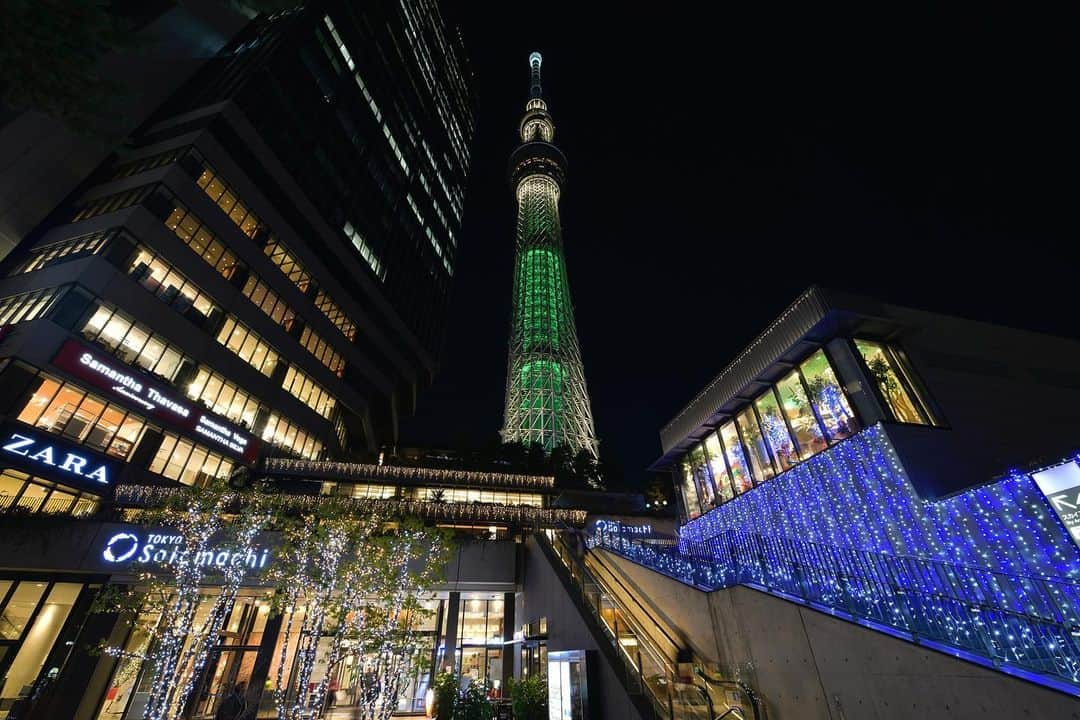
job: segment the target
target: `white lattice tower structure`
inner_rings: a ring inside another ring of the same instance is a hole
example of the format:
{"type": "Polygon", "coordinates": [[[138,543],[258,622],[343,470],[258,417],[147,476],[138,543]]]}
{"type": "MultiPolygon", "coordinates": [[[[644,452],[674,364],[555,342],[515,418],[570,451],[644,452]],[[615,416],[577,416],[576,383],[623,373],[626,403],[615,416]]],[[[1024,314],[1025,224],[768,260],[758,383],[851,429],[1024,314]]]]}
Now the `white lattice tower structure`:
{"type": "Polygon", "coordinates": [[[565,177],[566,159],[553,143],[554,125],[541,94],[540,73],[542,58],[538,52],[529,56],[532,78],[530,96],[519,130],[522,143],[511,156],[509,173],[517,204],[516,253],[504,425],[501,432],[504,442],[541,443],[547,451],[565,443],[575,452],[584,449],[597,456],[597,442],[577,335],[567,276],[558,206],[565,177]]]}

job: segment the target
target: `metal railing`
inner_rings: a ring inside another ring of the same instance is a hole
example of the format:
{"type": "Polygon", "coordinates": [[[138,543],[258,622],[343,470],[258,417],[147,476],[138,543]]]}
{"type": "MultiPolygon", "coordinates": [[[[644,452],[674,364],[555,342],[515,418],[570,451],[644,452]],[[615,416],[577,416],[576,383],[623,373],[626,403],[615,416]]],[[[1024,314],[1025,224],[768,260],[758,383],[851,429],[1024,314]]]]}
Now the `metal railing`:
{"type": "Polygon", "coordinates": [[[983,568],[912,556],[900,556],[735,530],[722,533],[682,552],[675,548],[644,544],[630,537],[602,530],[590,535],[590,543],[705,591],[741,584],[822,609],[862,624],[1080,697],[1080,583],[1058,578],[1010,575],[983,568]]]}
{"type": "Polygon", "coordinates": [[[664,652],[654,646],[655,641],[638,625],[643,608],[628,608],[610,591],[605,582],[586,566],[583,553],[585,546],[574,543],[574,531],[557,532],[549,530],[539,535],[538,540],[549,548],[568,574],[571,587],[610,647],[609,659],[615,658],[615,671],[629,693],[644,698],[652,712],[652,717],[661,720],[713,720],[720,717],[762,719],[759,697],[743,684],[718,678],[688,663],[683,670],[666,658],[664,652]],[[721,685],[726,692],[716,691],[721,685]]]}

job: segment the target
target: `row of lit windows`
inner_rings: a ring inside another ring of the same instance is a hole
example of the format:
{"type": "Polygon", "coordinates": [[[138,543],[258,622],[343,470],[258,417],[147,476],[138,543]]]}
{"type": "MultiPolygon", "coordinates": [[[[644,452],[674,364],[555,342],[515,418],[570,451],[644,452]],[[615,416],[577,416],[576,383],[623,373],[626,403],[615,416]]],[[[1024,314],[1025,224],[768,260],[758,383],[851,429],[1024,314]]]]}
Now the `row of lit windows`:
{"type": "Polygon", "coordinates": [[[95,511],[100,500],[98,496],[13,469],[4,469],[0,474],[0,513],[12,511],[31,514],[35,513],[68,515],[78,517],[89,515],[95,511]]]}
{"type": "Polygon", "coordinates": [[[291,422],[276,413],[272,413],[269,417],[266,425],[260,435],[263,440],[289,451],[294,454],[307,459],[317,459],[321,456],[323,444],[313,436],[307,433],[291,422]]]}
{"type": "Polygon", "coordinates": [[[123,459],[128,457],[141,437],[147,421],[140,416],[88,393],[76,386],[48,376],[39,375],[34,393],[18,415],[19,420],[93,449],[123,459]]]}
{"type": "Polygon", "coordinates": [[[264,247],[264,253],[279,270],[305,294],[310,284],[310,276],[282,242],[275,239],[264,247]]]}
{"type": "MultiPolygon", "coordinates": [[[[688,515],[692,517],[747,491],[858,431],[861,427],[824,351],[819,349],[792,371],[755,399],[743,410],[690,450],[681,462],[681,490],[688,515]]],[[[931,425],[931,414],[915,391],[911,376],[896,352],[879,343],[857,340],[854,344],[896,421],[931,425]]]]}
{"type": "Polygon", "coordinates": [[[175,377],[184,357],[182,353],[158,334],[135,322],[125,315],[104,306],[98,306],[95,312],[84,325],[81,331],[84,337],[103,346],[127,364],[135,365],[165,378],[171,382],[175,377]]]}
{"type": "Polygon", "coordinates": [[[744,410],[691,450],[682,464],[682,488],[689,515],[694,517],[710,507],[727,501],[858,431],[860,426],[824,352],[818,350],[774,386],[759,396],[744,410]]]}
{"type": "Polygon", "coordinates": [[[227,317],[217,335],[217,341],[261,373],[268,377],[272,376],[278,360],[278,355],[261,337],[233,318],[227,317]]]}
{"type": "MultiPolygon", "coordinates": [[[[218,172],[204,161],[204,169],[197,181],[197,185],[214,201],[245,234],[254,239],[263,230],[267,229],[258,216],[241,202],[237,194],[218,172]]],[[[271,260],[301,291],[306,293],[311,281],[310,276],[293,254],[276,236],[270,233],[263,251],[271,260]]],[[[277,322],[289,329],[294,315],[277,296],[272,294],[265,282],[256,278],[245,285],[244,293],[277,322]],[[254,293],[261,293],[257,298],[254,293]]],[[[319,291],[316,306],[351,340],[355,338],[355,327],[351,321],[336,319],[345,315],[324,291],[319,291]]]]}
{"type": "Polygon", "coordinates": [[[236,257],[205,225],[202,221],[177,200],[173,198],[173,210],[165,221],[165,225],[182,240],[209,265],[227,279],[232,277],[239,264],[236,257]]]}
{"type": "Polygon", "coordinates": [[[301,333],[300,343],[313,355],[336,375],[340,378],[344,372],[345,362],[341,355],[333,350],[332,346],[308,327],[304,327],[301,333]]]}
{"type": "Polygon", "coordinates": [[[204,170],[197,179],[196,184],[220,207],[245,235],[254,239],[261,230],[265,230],[265,226],[260,221],[259,217],[240,201],[235,193],[225,184],[217,173],[204,163],[204,170]]]}
{"type": "Polygon", "coordinates": [[[348,483],[324,482],[321,490],[322,494],[343,494],[354,498],[369,499],[386,499],[395,498],[414,501],[429,502],[499,504],[497,505],[543,507],[543,497],[537,494],[497,490],[461,488],[411,487],[365,483],[348,483]]]}
{"type": "Polygon", "coordinates": [[[290,366],[286,371],[283,388],[306,405],[324,417],[329,418],[336,404],[336,400],[318,384],[304,373],[294,367],[290,366]]]}
{"type": "Polygon", "coordinates": [[[146,185],[94,199],[88,201],[81,206],[72,219],[72,223],[127,208],[139,203],[148,196],[157,187],[154,185],[146,185]]]}
{"type": "Polygon", "coordinates": [[[115,230],[105,230],[70,238],[34,249],[30,258],[22,267],[13,274],[27,273],[43,268],[61,261],[73,260],[82,257],[99,254],[104,248],[108,241],[115,234],[115,230]]]}
{"type": "Polygon", "coordinates": [[[143,247],[139,248],[129,267],[129,273],[145,288],[178,311],[182,313],[193,307],[205,317],[209,317],[216,307],[212,300],[182,274],[160,256],[143,247]]]}
{"type": "Polygon", "coordinates": [[[343,227],[343,231],[353,245],[359,252],[361,256],[380,280],[385,280],[385,269],[373,250],[368,244],[363,236],[350,222],[346,222],[343,227]]]}
{"type": "Polygon", "coordinates": [[[343,310],[323,291],[319,289],[315,301],[315,305],[350,341],[355,339],[356,335],[356,325],[348,318],[343,310]]]}
{"type": "Polygon", "coordinates": [[[204,486],[214,479],[227,479],[233,467],[233,461],[202,446],[169,433],[165,433],[162,442],[149,467],[150,471],[186,485],[204,486]]]}
{"type": "Polygon", "coordinates": [[[287,330],[291,329],[296,314],[281,297],[270,288],[268,284],[252,272],[247,279],[242,291],[245,296],[269,317],[287,330]]]}
{"type": "Polygon", "coordinates": [[[63,287],[40,289],[9,296],[0,300],[0,326],[14,324],[31,321],[44,315],[68,287],[63,287]]]}
{"type": "Polygon", "coordinates": [[[251,395],[217,373],[204,366],[200,366],[195,378],[189,383],[185,391],[187,397],[203,404],[212,411],[248,429],[252,426],[259,408],[259,402],[251,395]]]}
{"type": "Polygon", "coordinates": [[[166,150],[159,153],[127,162],[116,167],[110,179],[114,180],[129,177],[139,173],[167,165],[175,162],[189,150],[187,146],[166,150]]]}

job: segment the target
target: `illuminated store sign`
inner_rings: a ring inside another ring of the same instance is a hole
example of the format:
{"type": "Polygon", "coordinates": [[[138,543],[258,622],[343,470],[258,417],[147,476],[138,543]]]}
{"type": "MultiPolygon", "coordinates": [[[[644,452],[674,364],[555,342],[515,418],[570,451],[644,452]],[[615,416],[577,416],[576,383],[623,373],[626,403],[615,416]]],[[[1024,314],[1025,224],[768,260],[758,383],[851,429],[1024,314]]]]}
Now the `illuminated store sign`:
{"type": "Polygon", "coordinates": [[[1075,462],[1070,462],[1032,474],[1033,479],[1076,544],[1080,546],[1080,466],[1075,462]]]}
{"type": "MultiPolygon", "coordinates": [[[[5,455],[20,458],[23,464],[31,467],[36,472],[43,472],[50,469],[70,478],[78,480],[81,485],[89,484],[95,486],[112,484],[113,465],[98,459],[84,449],[47,436],[40,436],[26,431],[21,428],[15,430],[6,425],[1,437],[0,451],[5,455]]],[[[52,472],[46,472],[48,478],[60,480],[60,477],[52,472]]]]}
{"type": "Polygon", "coordinates": [[[223,448],[251,463],[256,459],[259,443],[252,436],[225,419],[152,384],[142,372],[116,362],[111,358],[74,340],[68,340],[53,360],[54,365],[132,403],[147,413],[191,431],[215,446],[223,448]]]}
{"type": "Polygon", "coordinates": [[[640,525],[627,525],[615,520],[610,520],[600,519],[595,521],[594,526],[595,530],[606,533],[613,533],[627,535],[632,535],[647,536],[653,533],[652,525],[648,524],[640,525]]]}
{"type": "MultiPolygon", "coordinates": [[[[182,536],[176,534],[148,532],[141,529],[131,529],[112,534],[105,542],[100,555],[106,563],[156,566],[173,565],[188,560],[190,552],[185,549],[182,536]]],[[[270,548],[252,548],[243,553],[226,548],[210,546],[207,550],[197,553],[194,558],[194,564],[201,567],[222,568],[239,565],[244,565],[253,570],[261,570],[266,568],[271,559],[270,548]]]]}

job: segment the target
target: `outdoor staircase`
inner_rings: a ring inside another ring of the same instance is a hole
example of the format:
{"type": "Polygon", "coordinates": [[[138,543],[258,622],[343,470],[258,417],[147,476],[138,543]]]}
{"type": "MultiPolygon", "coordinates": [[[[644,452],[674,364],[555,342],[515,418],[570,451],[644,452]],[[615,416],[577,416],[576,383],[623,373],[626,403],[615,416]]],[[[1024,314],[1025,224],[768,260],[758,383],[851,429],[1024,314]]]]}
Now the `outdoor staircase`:
{"type": "Polygon", "coordinates": [[[539,547],[574,604],[604,657],[643,720],[715,720],[723,717],[732,720],[764,720],[764,707],[753,690],[743,684],[722,677],[715,667],[700,663],[678,661],[684,652],[677,640],[661,629],[661,623],[644,604],[634,601],[633,596],[613,586],[619,579],[586,560],[586,549],[573,532],[547,532],[534,535],[539,547]]]}

